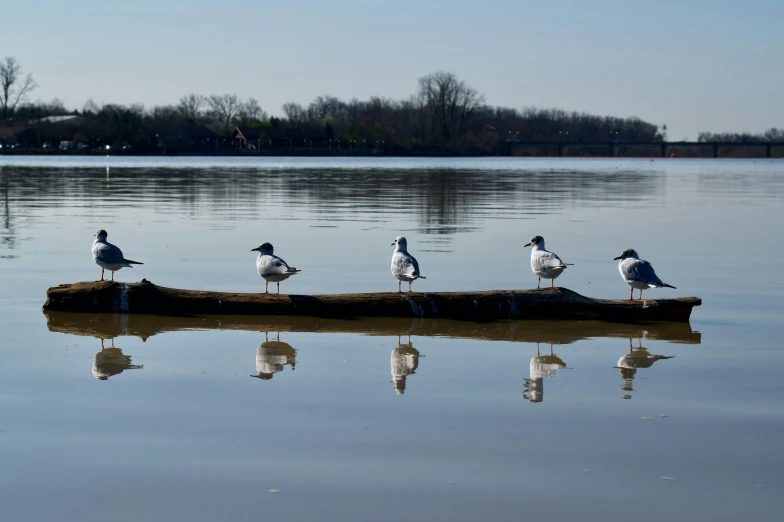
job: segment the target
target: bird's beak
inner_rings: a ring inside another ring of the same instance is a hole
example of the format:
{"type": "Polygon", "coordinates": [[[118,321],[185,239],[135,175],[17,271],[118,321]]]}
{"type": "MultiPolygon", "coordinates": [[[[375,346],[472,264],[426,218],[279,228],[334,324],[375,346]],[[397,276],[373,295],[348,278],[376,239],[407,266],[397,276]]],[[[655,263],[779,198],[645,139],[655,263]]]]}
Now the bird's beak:
{"type": "Polygon", "coordinates": [[[258,246],[257,248],[251,249],[251,251],[259,251],[259,250],[258,246]]]}
{"type": "Polygon", "coordinates": [[[533,244],[529,242],[529,243],[524,245],[524,247],[528,247],[532,245],[533,244]]]}
{"type": "Polygon", "coordinates": [[[391,246],[395,245],[394,241],[391,245],[391,246]]]}
{"type": "Polygon", "coordinates": [[[613,259],[614,260],[621,260],[622,258],[622,256],[619,256],[613,259]]]}

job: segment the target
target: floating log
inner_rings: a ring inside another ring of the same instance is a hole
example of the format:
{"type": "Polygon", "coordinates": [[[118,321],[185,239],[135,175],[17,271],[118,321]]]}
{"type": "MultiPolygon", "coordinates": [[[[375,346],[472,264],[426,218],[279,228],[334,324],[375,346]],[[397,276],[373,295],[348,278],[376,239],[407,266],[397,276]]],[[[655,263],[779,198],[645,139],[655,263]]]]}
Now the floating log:
{"type": "Polygon", "coordinates": [[[134,336],[146,341],[149,337],[170,332],[202,330],[230,330],[235,331],[345,333],[375,336],[396,336],[401,335],[446,337],[482,340],[563,345],[591,338],[641,338],[685,344],[701,344],[701,333],[693,330],[687,322],[662,322],[639,324],[630,324],[594,321],[537,320],[527,321],[499,321],[478,323],[445,319],[399,318],[376,318],[338,319],[313,317],[214,315],[191,317],[179,317],[139,314],[93,314],[51,311],[45,310],[48,329],[53,332],[107,339],[112,339],[123,336],[134,336]]]}
{"type": "Polygon", "coordinates": [[[306,295],[228,293],[163,288],[144,279],[140,283],[88,282],[62,285],[48,289],[44,309],[74,312],[150,314],[163,315],[284,315],[339,318],[374,317],[401,317],[438,318],[477,321],[505,319],[559,319],[600,320],[618,322],[663,321],[688,322],[693,307],[701,305],[701,299],[695,297],[633,301],[592,299],[565,288],[549,288],[529,290],[498,290],[467,292],[401,293],[390,292],[382,293],[306,295]]]}

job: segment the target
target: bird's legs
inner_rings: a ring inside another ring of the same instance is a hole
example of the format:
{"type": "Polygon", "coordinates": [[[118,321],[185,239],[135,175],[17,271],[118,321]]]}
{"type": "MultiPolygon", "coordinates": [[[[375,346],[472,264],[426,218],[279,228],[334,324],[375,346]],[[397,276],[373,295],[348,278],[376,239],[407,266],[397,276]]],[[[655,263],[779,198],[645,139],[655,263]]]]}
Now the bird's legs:
{"type": "Polygon", "coordinates": [[[398,284],[398,293],[402,293],[401,286],[401,282],[399,279],[398,284]]]}
{"type": "Polygon", "coordinates": [[[114,278],[114,271],[111,271],[111,279],[112,283],[114,281],[113,276],[114,278]]]}
{"type": "Polygon", "coordinates": [[[541,277],[538,277],[538,280],[537,289],[541,289],[540,288],[541,277]]]}
{"type": "Polygon", "coordinates": [[[633,300],[633,289],[634,288],[630,287],[630,298],[627,300],[633,300]]]}
{"type": "Polygon", "coordinates": [[[96,282],[100,282],[105,280],[104,277],[104,270],[106,269],[102,268],[102,272],[101,279],[96,282]]]}
{"type": "Polygon", "coordinates": [[[642,289],[640,289],[640,294],[639,299],[642,300],[642,289]]]}
{"type": "Polygon", "coordinates": [[[269,293],[268,288],[268,281],[265,281],[265,294],[268,294],[269,293]]]}
{"type": "Polygon", "coordinates": [[[551,288],[554,288],[554,279],[551,279],[551,288]]]}
{"type": "Polygon", "coordinates": [[[280,282],[277,282],[277,293],[280,294],[280,282]]]}
{"type": "Polygon", "coordinates": [[[411,286],[412,282],[411,281],[407,282],[409,283],[409,288],[408,292],[410,293],[412,292],[412,288],[411,286]]]}

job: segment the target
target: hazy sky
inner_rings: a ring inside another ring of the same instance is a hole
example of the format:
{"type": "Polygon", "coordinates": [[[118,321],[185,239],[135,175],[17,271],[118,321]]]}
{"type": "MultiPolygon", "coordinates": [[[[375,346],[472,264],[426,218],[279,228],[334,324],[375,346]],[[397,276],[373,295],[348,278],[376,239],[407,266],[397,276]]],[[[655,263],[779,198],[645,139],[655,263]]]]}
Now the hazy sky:
{"type": "Polygon", "coordinates": [[[637,116],[653,123],[669,125],[669,139],[695,138],[698,130],[760,132],[772,127],[784,128],[784,0],[707,1],[527,1],[519,0],[449,1],[262,0],[221,2],[197,0],[81,0],[74,2],[47,0],[7,1],[1,11],[0,56],[14,56],[40,85],[32,98],[61,98],[69,108],[81,108],[89,97],[99,103],[175,104],[186,93],[234,93],[244,98],[255,97],[266,111],[280,116],[282,104],[290,100],[306,104],[319,95],[366,99],[374,95],[399,99],[413,94],[418,77],[439,70],[451,71],[484,94],[490,105],[551,107],[617,116],[637,116]]]}

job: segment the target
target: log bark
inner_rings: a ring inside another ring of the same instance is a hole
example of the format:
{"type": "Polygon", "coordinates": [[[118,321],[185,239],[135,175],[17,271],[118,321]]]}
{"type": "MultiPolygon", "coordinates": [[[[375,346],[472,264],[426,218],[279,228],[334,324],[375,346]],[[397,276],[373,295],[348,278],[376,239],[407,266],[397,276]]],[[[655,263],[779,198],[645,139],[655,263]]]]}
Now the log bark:
{"type": "Polygon", "coordinates": [[[632,301],[592,299],[565,288],[552,288],[528,290],[496,290],[469,292],[331,294],[325,295],[250,294],[174,289],[158,286],[146,280],[137,283],[89,282],[62,285],[48,289],[44,310],[76,312],[152,314],[174,316],[208,315],[212,314],[277,316],[284,315],[338,318],[379,317],[438,318],[477,321],[505,319],[582,319],[620,322],[661,321],[688,321],[693,307],[701,304],[701,299],[694,297],[632,301]]]}

